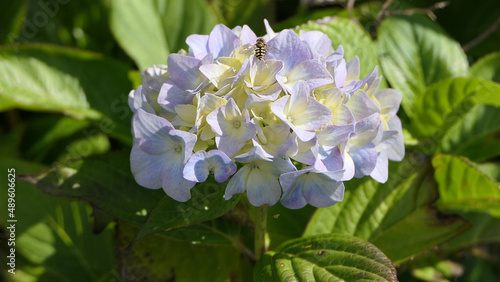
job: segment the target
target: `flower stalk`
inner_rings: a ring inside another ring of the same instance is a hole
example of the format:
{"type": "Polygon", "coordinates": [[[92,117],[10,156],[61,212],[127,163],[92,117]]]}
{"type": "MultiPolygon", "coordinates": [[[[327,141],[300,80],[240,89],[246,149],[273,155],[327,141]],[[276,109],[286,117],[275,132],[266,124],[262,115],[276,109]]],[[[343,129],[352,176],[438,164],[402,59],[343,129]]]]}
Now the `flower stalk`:
{"type": "Polygon", "coordinates": [[[255,256],[256,260],[260,259],[261,255],[266,252],[266,236],[267,214],[267,205],[263,205],[255,208],[255,212],[254,227],[255,227],[254,240],[255,256]]]}

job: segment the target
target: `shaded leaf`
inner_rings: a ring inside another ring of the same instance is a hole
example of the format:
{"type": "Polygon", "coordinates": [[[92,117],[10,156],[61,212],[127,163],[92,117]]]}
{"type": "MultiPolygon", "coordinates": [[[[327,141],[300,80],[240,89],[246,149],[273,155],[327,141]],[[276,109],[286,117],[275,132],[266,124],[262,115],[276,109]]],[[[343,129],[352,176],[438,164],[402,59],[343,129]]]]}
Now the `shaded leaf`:
{"type": "Polygon", "coordinates": [[[0,49],[0,97],[1,101],[0,110],[14,107],[27,110],[40,111],[58,112],[78,118],[89,118],[95,120],[101,132],[112,135],[127,143],[131,143],[130,128],[130,119],[132,115],[127,103],[127,95],[131,88],[131,83],[128,79],[128,67],[94,53],[67,48],[45,45],[23,45],[16,48],[8,48],[0,49]]]}
{"type": "Polygon", "coordinates": [[[74,161],[59,165],[53,169],[39,175],[24,175],[23,179],[33,183],[44,192],[51,195],[79,199],[87,202],[112,216],[137,225],[143,224],[148,213],[164,194],[163,190],[152,190],[141,187],[135,181],[130,171],[129,152],[114,152],[100,155],[94,155],[79,161],[74,161]]]}
{"type": "Polygon", "coordinates": [[[468,212],[462,211],[459,213],[472,224],[471,228],[461,235],[442,245],[440,249],[451,250],[455,250],[468,248],[483,244],[487,244],[496,242],[500,242],[500,218],[491,216],[487,213],[481,212],[468,212]]]}
{"type": "Polygon", "coordinates": [[[476,105],[466,114],[458,116],[455,122],[446,132],[439,143],[437,151],[440,152],[464,156],[476,162],[488,160],[500,155],[500,122],[500,110],[498,107],[482,105],[476,105]]]}
{"type": "Polygon", "coordinates": [[[388,17],[381,24],[378,31],[378,45],[380,49],[379,57],[382,64],[383,71],[392,87],[398,90],[403,94],[402,105],[410,117],[416,116],[413,112],[413,102],[426,91],[427,87],[443,79],[453,77],[466,76],[468,72],[468,64],[465,54],[458,43],[446,35],[444,31],[435,23],[423,15],[417,15],[408,17],[388,17]]]}
{"type": "Polygon", "coordinates": [[[343,201],[331,207],[318,209],[311,219],[305,231],[304,236],[339,232],[359,237],[371,242],[380,248],[396,265],[436,245],[444,242],[468,229],[467,223],[455,216],[446,216],[439,213],[429,205],[437,198],[437,188],[432,178],[432,171],[427,160],[414,153],[408,156],[403,162],[397,164],[391,163],[388,183],[382,184],[370,179],[354,179],[346,183],[346,189],[343,201]]]}
{"type": "Polygon", "coordinates": [[[151,211],[144,224],[134,241],[135,243],[145,237],[154,233],[176,229],[216,218],[221,216],[233,208],[237,203],[241,195],[233,197],[229,200],[224,199],[225,190],[227,183],[217,183],[213,177],[209,177],[209,179],[203,183],[197,185],[191,189],[191,199],[185,203],[179,202],[165,195],[156,205],[151,211]]]}
{"type": "MultiPolygon", "coordinates": [[[[90,216],[90,210],[86,204],[54,197],[44,194],[29,183],[17,180],[15,190],[15,198],[16,202],[15,213],[16,238],[15,243],[16,253],[16,275],[11,276],[12,281],[40,281],[44,282],[57,281],[109,281],[116,267],[113,250],[112,231],[107,230],[99,235],[92,234],[92,220],[90,216]]],[[[2,158],[0,162],[0,169],[6,172],[8,168],[15,168],[16,175],[27,173],[37,173],[46,168],[38,164],[12,159],[2,158]]],[[[1,213],[2,225],[7,226],[5,213],[7,209],[2,209],[1,213]]],[[[1,193],[0,199],[5,204],[7,193],[1,193]]]]}
{"type": "Polygon", "coordinates": [[[24,16],[25,16],[27,9],[28,0],[20,0],[16,1],[2,1],[2,9],[0,9],[0,26],[2,27],[0,30],[0,43],[9,44],[13,44],[22,26],[24,16]]]}
{"type": "Polygon", "coordinates": [[[465,158],[442,154],[435,157],[432,162],[436,171],[435,176],[436,181],[438,182],[440,197],[437,203],[438,207],[442,210],[449,211],[476,211],[485,212],[495,217],[500,217],[500,189],[499,185],[478,170],[465,158]]]}
{"type": "Polygon", "coordinates": [[[211,246],[194,244],[190,242],[185,242],[171,239],[158,235],[151,236],[143,240],[136,246],[129,251],[125,253],[126,248],[135,235],[139,230],[121,221],[118,225],[116,247],[118,256],[120,277],[122,281],[168,281],[172,280],[179,281],[227,281],[231,277],[236,276],[240,272],[241,264],[238,252],[230,246],[224,245],[211,246]]]}
{"type": "Polygon", "coordinates": [[[373,245],[361,239],[341,234],[329,234],[290,240],[279,246],[276,251],[266,252],[257,263],[254,272],[254,281],[352,281],[356,280],[397,281],[396,271],[391,261],[378,249],[373,245]]]}

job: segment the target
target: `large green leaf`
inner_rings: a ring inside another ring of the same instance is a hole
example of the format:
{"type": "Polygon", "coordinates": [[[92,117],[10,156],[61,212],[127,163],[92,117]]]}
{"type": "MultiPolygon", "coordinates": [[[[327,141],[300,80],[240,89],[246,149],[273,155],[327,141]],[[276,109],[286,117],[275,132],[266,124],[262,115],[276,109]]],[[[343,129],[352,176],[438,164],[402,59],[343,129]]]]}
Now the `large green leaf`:
{"type": "Polygon", "coordinates": [[[187,226],[219,217],[233,208],[239,200],[240,196],[236,196],[229,200],[224,199],[225,190],[227,183],[217,183],[211,176],[208,180],[195,186],[191,191],[191,199],[185,203],[179,202],[166,195],[160,200],[152,210],[134,242],[136,242],[149,235],[154,233],[171,230],[187,226]]]}
{"type": "Polygon", "coordinates": [[[467,113],[473,109],[474,105],[481,104],[500,106],[500,84],[476,78],[453,78],[443,80],[431,86],[415,100],[412,109],[413,116],[415,120],[412,124],[412,132],[422,137],[430,137],[436,132],[435,136],[441,136],[453,125],[461,121],[467,113]]]}
{"type": "Polygon", "coordinates": [[[458,117],[454,124],[450,127],[442,137],[438,145],[438,152],[448,153],[452,154],[465,156],[473,161],[478,162],[488,160],[500,155],[500,140],[498,136],[500,132],[500,110],[498,107],[483,105],[476,105],[467,113],[458,117]]]}
{"type": "Polygon", "coordinates": [[[120,267],[119,272],[123,280],[128,277],[133,277],[133,281],[228,281],[230,277],[238,277],[238,272],[242,274],[239,254],[233,247],[226,245],[209,246],[200,244],[175,240],[158,235],[151,236],[143,240],[135,247],[127,251],[127,247],[130,242],[138,231],[135,227],[119,222],[116,239],[117,244],[116,248],[120,267]]]}
{"type": "Polygon", "coordinates": [[[202,0],[121,0],[113,0],[111,12],[111,29],[116,39],[121,46],[134,60],[141,70],[156,64],[166,64],[168,55],[172,52],[176,52],[181,48],[186,48],[185,40],[188,35],[196,33],[206,34],[213,28],[216,23],[214,16],[210,12],[208,4],[202,0]]]}
{"type": "Polygon", "coordinates": [[[487,80],[491,80],[500,83],[500,52],[496,52],[488,55],[484,57],[479,60],[470,68],[470,72],[472,76],[480,78],[487,80]]]}
{"type": "Polygon", "coordinates": [[[99,155],[94,155],[79,161],[74,161],[60,165],[40,175],[26,175],[22,178],[35,184],[44,192],[51,195],[78,199],[87,201],[94,207],[99,209],[112,216],[137,225],[143,224],[148,214],[156,203],[164,196],[163,190],[152,190],[141,187],[135,181],[130,171],[129,152],[115,152],[99,155]]]}
{"type": "Polygon", "coordinates": [[[442,210],[451,211],[476,211],[488,213],[496,217],[500,217],[500,188],[498,184],[478,170],[465,158],[448,155],[438,155],[433,160],[433,165],[436,171],[435,178],[439,185],[439,189],[440,197],[437,203],[438,207],[442,210]]]}
{"type": "Polygon", "coordinates": [[[397,164],[391,163],[388,182],[383,185],[370,179],[354,179],[346,183],[346,189],[343,201],[331,207],[318,209],[312,218],[305,231],[304,236],[340,232],[362,238],[371,242],[383,251],[394,263],[398,264],[459,234],[467,229],[468,225],[458,217],[442,215],[430,205],[437,199],[437,188],[432,178],[432,171],[427,161],[417,154],[412,154],[401,163],[397,164]]]}
{"type": "Polygon", "coordinates": [[[90,118],[95,120],[101,132],[115,136],[126,142],[131,143],[130,130],[130,119],[132,115],[127,103],[127,95],[132,87],[128,77],[128,68],[122,64],[94,53],[67,48],[45,45],[26,45],[13,48],[0,49],[0,110],[15,107],[28,110],[39,111],[60,112],[78,118],[90,118]]]}
{"type": "Polygon", "coordinates": [[[306,31],[317,30],[325,33],[332,41],[333,47],[337,49],[340,44],[344,47],[345,55],[345,59],[348,61],[357,56],[360,58],[360,73],[361,77],[368,75],[379,63],[377,55],[377,49],[369,34],[357,23],[345,18],[336,17],[325,23],[311,22],[300,26],[300,30],[305,32],[306,31]]]}
{"type": "Polygon", "coordinates": [[[396,271],[391,261],[378,249],[373,245],[361,239],[341,234],[329,234],[302,238],[288,241],[281,245],[274,251],[265,253],[258,262],[254,271],[254,281],[364,281],[397,281],[396,271]]]}
{"type": "Polygon", "coordinates": [[[468,63],[465,55],[458,42],[448,37],[438,25],[421,14],[409,17],[389,17],[382,22],[378,31],[378,41],[380,49],[379,57],[382,64],[383,71],[392,87],[400,91],[403,95],[402,104],[408,115],[415,116],[412,110],[414,101],[426,91],[427,87],[443,79],[453,77],[466,76],[468,72],[468,63]]]}
{"type": "MultiPolygon", "coordinates": [[[[17,220],[15,224],[16,240],[16,274],[10,277],[14,281],[109,281],[113,276],[116,266],[113,248],[112,231],[106,230],[98,235],[92,233],[92,220],[90,216],[90,208],[83,203],[72,202],[47,195],[38,190],[31,184],[17,180],[15,188],[15,195],[16,205],[14,213],[17,220]]],[[[27,173],[37,173],[46,168],[36,163],[31,163],[14,159],[0,159],[0,169],[6,173],[8,168],[15,168],[16,175],[27,173]]],[[[9,218],[5,214],[7,208],[0,210],[2,226],[10,225],[4,221],[9,218]]],[[[0,194],[0,200],[6,204],[7,190],[0,194]]]]}

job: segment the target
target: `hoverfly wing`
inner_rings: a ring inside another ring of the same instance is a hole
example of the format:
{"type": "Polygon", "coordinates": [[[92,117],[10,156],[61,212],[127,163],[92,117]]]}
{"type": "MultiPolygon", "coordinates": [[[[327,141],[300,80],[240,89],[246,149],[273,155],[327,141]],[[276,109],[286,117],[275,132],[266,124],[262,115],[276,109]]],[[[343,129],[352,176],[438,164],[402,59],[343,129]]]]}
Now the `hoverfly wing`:
{"type": "Polygon", "coordinates": [[[275,54],[280,54],[281,52],[280,50],[267,44],[266,43],[266,48],[267,52],[275,54]]]}
{"type": "Polygon", "coordinates": [[[249,55],[253,54],[254,50],[254,45],[252,44],[246,44],[242,46],[240,51],[237,53],[245,55],[249,55]]]}

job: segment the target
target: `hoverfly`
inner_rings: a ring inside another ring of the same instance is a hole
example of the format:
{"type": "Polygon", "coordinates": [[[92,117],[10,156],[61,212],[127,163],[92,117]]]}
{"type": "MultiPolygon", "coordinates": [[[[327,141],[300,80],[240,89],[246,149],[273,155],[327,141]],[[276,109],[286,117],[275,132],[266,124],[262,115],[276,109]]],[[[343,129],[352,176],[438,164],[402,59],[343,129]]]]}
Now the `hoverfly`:
{"type": "Polygon", "coordinates": [[[279,54],[280,52],[279,50],[271,46],[267,45],[265,39],[261,38],[258,38],[255,45],[246,44],[250,46],[247,46],[240,51],[240,53],[244,54],[246,53],[253,48],[254,53],[256,58],[261,61],[265,61],[265,57],[268,51],[269,52],[279,54]]]}

